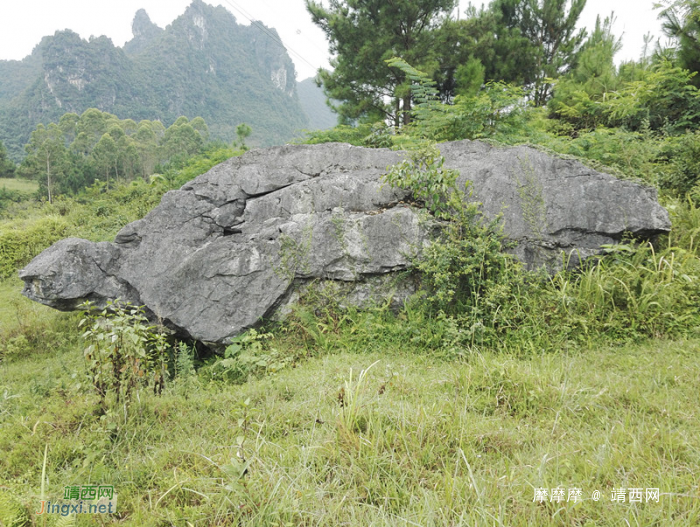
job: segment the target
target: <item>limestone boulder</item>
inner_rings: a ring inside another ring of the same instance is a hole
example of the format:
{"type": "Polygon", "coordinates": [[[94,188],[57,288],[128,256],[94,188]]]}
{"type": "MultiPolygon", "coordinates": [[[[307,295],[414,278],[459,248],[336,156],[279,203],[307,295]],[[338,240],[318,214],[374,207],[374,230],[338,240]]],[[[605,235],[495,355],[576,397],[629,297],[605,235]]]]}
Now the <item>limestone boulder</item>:
{"type": "MultiPolygon", "coordinates": [[[[384,185],[381,177],[389,167],[403,159],[404,153],[381,149],[368,149],[342,144],[283,146],[251,152],[224,162],[175,191],[168,192],[147,217],[123,227],[112,243],[94,243],[73,238],[60,241],[35,258],[21,273],[26,297],[59,309],[70,311],[88,299],[103,307],[108,300],[119,298],[145,307],[150,315],[184,336],[217,346],[225,345],[232,337],[283,310],[311,280],[338,285],[350,301],[370,302],[389,295],[400,301],[412,292],[411,286],[393,279],[410,265],[410,258],[436,234],[435,223],[410,204],[410,193],[384,185]]],[[[554,157],[529,147],[501,148],[478,142],[462,141],[439,145],[447,167],[460,171],[460,184],[471,181],[472,199],[482,203],[485,216],[503,215],[505,235],[517,243],[514,254],[528,265],[556,267],[565,253],[582,259],[600,251],[601,245],[618,242],[626,231],[648,237],[669,231],[668,213],[657,203],[655,190],[593,170],[578,162],[554,157]]]]}

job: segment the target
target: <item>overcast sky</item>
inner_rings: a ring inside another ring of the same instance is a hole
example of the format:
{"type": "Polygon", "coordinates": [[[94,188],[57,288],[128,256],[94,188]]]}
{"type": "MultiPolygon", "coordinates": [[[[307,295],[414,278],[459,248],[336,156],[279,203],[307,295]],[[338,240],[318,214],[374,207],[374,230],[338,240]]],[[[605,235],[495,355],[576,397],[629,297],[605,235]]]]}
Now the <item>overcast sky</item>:
{"type": "MultiPolygon", "coordinates": [[[[0,60],[19,60],[28,55],[43,36],[52,35],[56,30],[71,29],[87,39],[92,35],[106,35],[119,47],[131,38],[131,25],[135,12],[141,8],[145,9],[153,22],[164,28],[185,10],[192,0],[0,0],[0,60]]],[[[248,18],[260,20],[277,30],[295,63],[298,81],[314,75],[317,67],[327,67],[327,43],[322,32],[313,25],[302,0],[207,0],[211,5],[222,5],[232,13],[240,24],[249,24],[248,18]]],[[[581,26],[593,28],[597,13],[607,17],[613,10],[618,18],[613,30],[617,36],[623,35],[623,49],[616,60],[638,59],[641,54],[644,34],[650,32],[660,36],[660,26],[653,8],[654,0],[588,0],[581,19],[581,26]]],[[[461,0],[461,13],[468,5],[468,0],[461,0]]],[[[476,0],[473,4],[480,5],[482,1],[476,0]]]]}

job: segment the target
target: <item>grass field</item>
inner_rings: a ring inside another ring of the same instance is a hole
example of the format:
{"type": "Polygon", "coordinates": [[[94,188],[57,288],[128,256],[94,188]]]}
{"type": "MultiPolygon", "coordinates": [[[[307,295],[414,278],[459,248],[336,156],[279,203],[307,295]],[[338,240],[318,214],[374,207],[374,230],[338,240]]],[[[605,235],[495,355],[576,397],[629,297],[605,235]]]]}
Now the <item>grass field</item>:
{"type": "Polygon", "coordinates": [[[36,193],[39,187],[38,182],[23,179],[15,178],[0,178],[0,189],[4,188],[9,191],[17,191],[25,193],[36,193]]]}
{"type": "Polygon", "coordinates": [[[547,353],[527,358],[476,351],[459,362],[446,362],[427,354],[414,354],[404,345],[355,353],[338,352],[318,355],[288,368],[238,384],[217,381],[206,368],[172,380],[161,397],[142,390],[128,408],[120,405],[100,416],[80,350],[76,315],[58,314],[42,338],[44,349],[29,356],[17,352],[0,366],[0,491],[30,512],[40,509],[43,453],[48,446],[45,499],[61,500],[65,485],[112,484],[118,494],[118,515],[77,517],[77,525],[112,524],[141,526],[236,525],[523,525],[697,525],[700,521],[700,495],[696,473],[700,462],[700,426],[697,391],[700,384],[699,341],[676,342],[656,341],[634,346],[547,353]],[[535,501],[535,489],[564,489],[564,500],[535,501]],[[658,500],[647,501],[646,489],[659,489],[658,500]],[[569,489],[581,489],[580,499],[567,501],[569,489]],[[613,492],[623,489],[624,501],[612,501],[613,492]]]}

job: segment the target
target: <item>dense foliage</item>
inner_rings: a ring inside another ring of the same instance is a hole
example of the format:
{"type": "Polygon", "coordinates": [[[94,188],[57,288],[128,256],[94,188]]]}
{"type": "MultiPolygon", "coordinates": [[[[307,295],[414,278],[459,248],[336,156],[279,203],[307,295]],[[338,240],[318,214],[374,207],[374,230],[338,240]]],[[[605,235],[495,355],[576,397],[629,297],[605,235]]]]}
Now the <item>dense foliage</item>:
{"type": "MultiPolygon", "coordinates": [[[[397,128],[392,121],[336,129],[312,135],[309,142],[346,138],[365,146],[391,146],[411,149],[407,159],[387,172],[387,182],[408,188],[438,218],[446,222],[442,236],[422,252],[416,264],[426,296],[411,309],[437,318],[442,349],[549,349],[599,341],[616,342],[659,336],[676,337],[695,335],[700,322],[694,306],[700,301],[697,214],[700,192],[697,148],[699,92],[693,83],[694,73],[683,68],[680,58],[667,50],[618,67],[612,62],[620,42],[611,34],[611,19],[599,20],[590,37],[562,32],[572,53],[560,55],[545,84],[534,76],[523,84],[487,81],[487,72],[471,54],[455,74],[461,80],[453,96],[445,96],[442,80],[397,57],[386,60],[388,67],[400,70],[410,84],[412,103],[410,118],[397,128]],[[673,219],[694,218],[678,227],[670,238],[656,245],[630,239],[576,273],[562,271],[549,278],[524,271],[516,262],[504,259],[496,224],[484,224],[473,204],[461,205],[458,189],[450,189],[450,174],[443,172],[432,142],[461,139],[484,139],[510,144],[530,142],[559,153],[573,155],[622,177],[634,177],[660,189],[664,202],[672,205],[673,219]],[[568,55],[569,72],[563,66],[568,55]]],[[[583,5],[575,2],[566,13],[564,2],[543,3],[551,20],[572,23],[583,5]]],[[[524,13],[517,2],[494,2],[489,9],[513,7],[512,17],[544,17],[543,12],[524,13]]],[[[473,11],[465,26],[487,13],[473,11]]]]}
{"type": "Polygon", "coordinates": [[[319,3],[307,0],[306,5],[315,23],[326,33],[332,55],[333,71],[318,70],[327,96],[332,99],[343,122],[386,120],[397,128],[411,120],[412,99],[408,79],[401,70],[387,67],[385,61],[396,56],[427,73],[437,84],[441,97],[448,101],[456,94],[471,92],[485,81],[525,84],[536,106],[544,105],[551,95],[552,81],[576,65],[586,34],[585,30],[576,30],[577,22],[586,0],[495,0],[479,10],[470,5],[463,20],[452,17],[455,1],[392,2],[390,7],[372,0],[334,0],[328,8],[319,3]]]}
{"type": "Polygon", "coordinates": [[[41,124],[32,132],[30,141],[26,146],[27,155],[18,170],[20,176],[39,181],[41,190],[51,203],[56,194],[75,193],[99,179],[108,185],[113,181],[127,182],[139,178],[146,180],[159,168],[169,163],[177,163],[202,152],[209,134],[207,125],[200,116],[190,121],[182,116],[166,129],[159,121],[142,121],[138,123],[130,119],[120,121],[116,116],[91,108],[80,115],[69,113],[63,115],[59,123],[41,124]]]}
{"type": "MultiPolygon", "coordinates": [[[[662,0],[658,5],[661,9],[659,16],[662,21],[662,28],[665,34],[676,42],[676,47],[673,51],[680,66],[694,73],[700,73],[700,4],[695,0],[662,0]]],[[[693,80],[695,87],[700,87],[700,79],[696,75],[693,80]]]]}
{"type": "Polygon", "coordinates": [[[164,192],[177,188],[225,160],[243,152],[223,145],[211,144],[202,153],[186,158],[180,157],[175,161],[162,167],[162,173],[147,180],[137,177],[131,181],[123,179],[109,183],[98,179],[90,187],[84,188],[72,196],[63,194],[55,195],[53,203],[43,200],[34,201],[24,194],[17,201],[10,199],[4,200],[0,193],[0,236],[0,280],[12,277],[35,256],[56,241],[69,236],[77,236],[95,241],[111,240],[125,224],[141,218],[158,203],[164,192]]]}
{"type": "Polygon", "coordinates": [[[7,151],[3,143],[0,140],[0,178],[9,178],[13,177],[16,169],[15,164],[9,159],[7,151]]]}
{"type": "Polygon", "coordinates": [[[388,119],[398,127],[401,121],[408,122],[411,108],[411,96],[403,74],[386,66],[384,61],[397,54],[415,64],[426,65],[435,61],[434,31],[440,23],[442,17],[455,7],[455,0],[400,0],[388,4],[374,0],[332,1],[327,8],[322,3],[306,0],[306,6],[314,22],[325,32],[330,44],[330,50],[335,56],[332,62],[333,71],[320,70],[319,75],[329,98],[339,101],[337,108],[339,115],[348,123],[360,118],[388,119]]]}

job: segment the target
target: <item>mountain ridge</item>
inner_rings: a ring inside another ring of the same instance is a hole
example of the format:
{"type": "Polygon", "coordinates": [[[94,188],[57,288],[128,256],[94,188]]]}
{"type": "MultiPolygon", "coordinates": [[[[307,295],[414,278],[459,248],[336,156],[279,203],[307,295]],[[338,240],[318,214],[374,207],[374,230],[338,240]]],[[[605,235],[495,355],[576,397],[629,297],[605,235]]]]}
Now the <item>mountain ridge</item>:
{"type": "Polygon", "coordinates": [[[298,98],[295,68],[286,50],[268,34],[276,34],[275,29],[237,24],[235,16],[221,6],[214,7],[200,0],[194,0],[183,13],[163,30],[153,23],[144,9],[136,11],[132,26],[133,38],[122,47],[117,47],[105,36],[83,39],[71,30],[58,31],[52,36],[45,37],[23,61],[0,61],[0,136],[14,160],[19,160],[31,133],[38,123],[57,122],[66,112],[81,113],[91,107],[114,114],[120,118],[160,120],[167,126],[183,115],[189,118],[202,116],[209,126],[212,137],[228,141],[234,140],[236,126],[244,122],[253,128],[250,145],[265,146],[283,143],[292,139],[309,126],[309,120],[298,98]]]}

